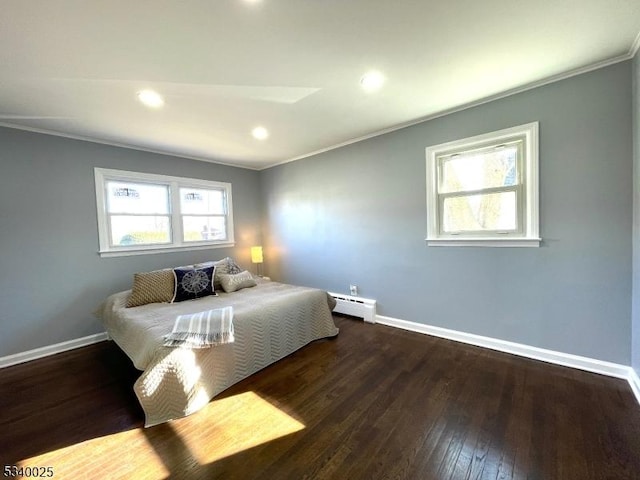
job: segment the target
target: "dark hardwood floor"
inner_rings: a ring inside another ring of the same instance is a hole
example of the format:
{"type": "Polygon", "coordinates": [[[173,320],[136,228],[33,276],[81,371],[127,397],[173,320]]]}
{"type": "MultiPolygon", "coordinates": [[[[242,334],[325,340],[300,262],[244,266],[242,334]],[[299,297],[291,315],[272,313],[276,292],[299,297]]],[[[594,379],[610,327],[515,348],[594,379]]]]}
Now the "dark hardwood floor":
{"type": "Polygon", "coordinates": [[[52,467],[55,478],[392,479],[640,479],[640,408],[625,381],[534,361],[432,337],[336,316],[341,333],[336,339],[318,341],[227,390],[196,415],[147,429],[142,428],[143,415],[131,387],[138,374],[124,354],[110,341],[0,370],[0,465],[52,467]]]}

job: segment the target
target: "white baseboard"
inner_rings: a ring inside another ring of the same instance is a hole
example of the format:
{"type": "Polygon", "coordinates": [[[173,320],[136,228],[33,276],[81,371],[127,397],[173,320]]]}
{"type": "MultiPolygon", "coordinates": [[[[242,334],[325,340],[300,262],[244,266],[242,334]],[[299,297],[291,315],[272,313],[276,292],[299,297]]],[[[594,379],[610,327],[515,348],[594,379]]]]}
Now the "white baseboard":
{"type": "Polygon", "coordinates": [[[59,343],[7,356],[0,357],[0,368],[3,368],[41,358],[81,347],[100,342],[108,339],[107,332],[91,335],[84,337],[59,343]]]}
{"type": "Polygon", "coordinates": [[[630,368],[630,371],[628,380],[632,390],[637,400],[639,404],[640,402],[640,379],[637,374],[633,368],[630,368]]]}
{"type": "Polygon", "coordinates": [[[454,330],[407,321],[385,316],[376,315],[376,323],[411,331],[443,338],[524,357],[604,375],[623,379],[628,381],[635,396],[640,405],[640,381],[634,370],[629,366],[624,365],[536,347],[454,330]]]}

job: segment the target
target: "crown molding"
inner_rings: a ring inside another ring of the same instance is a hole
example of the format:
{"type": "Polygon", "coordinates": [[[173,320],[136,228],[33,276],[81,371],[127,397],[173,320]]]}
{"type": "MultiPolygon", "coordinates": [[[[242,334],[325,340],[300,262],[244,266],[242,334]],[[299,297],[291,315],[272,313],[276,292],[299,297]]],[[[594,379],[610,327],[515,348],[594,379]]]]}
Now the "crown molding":
{"type": "Polygon", "coordinates": [[[53,130],[44,129],[5,122],[0,122],[0,127],[4,127],[14,129],[75,140],[128,149],[182,159],[193,160],[231,167],[257,171],[263,169],[257,167],[245,166],[214,160],[203,157],[180,155],[171,152],[128,144],[105,140],[92,137],[71,134],[60,132],[53,130]]]}
{"type": "Polygon", "coordinates": [[[628,54],[630,58],[634,58],[640,49],[640,32],[639,32],[634,41],[630,49],[628,54]]]}

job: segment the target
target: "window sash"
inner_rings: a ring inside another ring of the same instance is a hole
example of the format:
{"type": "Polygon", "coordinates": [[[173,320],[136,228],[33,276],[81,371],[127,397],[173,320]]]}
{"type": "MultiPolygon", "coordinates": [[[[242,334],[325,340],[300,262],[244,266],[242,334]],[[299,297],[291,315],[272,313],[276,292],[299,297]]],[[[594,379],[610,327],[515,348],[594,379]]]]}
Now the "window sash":
{"type": "Polygon", "coordinates": [[[504,236],[521,236],[523,232],[523,214],[524,207],[523,203],[522,185],[505,187],[496,187],[485,189],[469,191],[441,194],[438,195],[438,212],[439,219],[438,224],[440,237],[458,237],[462,235],[470,235],[482,237],[488,237],[497,235],[504,236]],[[495,193],[507,193],[514,192],[516,201],[515,216],[515,229],[486,229],[466,230],[446,231],[444,227],[445,223],[444,215],[445,211],[444,204],[447,199],[473,196],[478,195],[485,195],[495,193]]]}
{"type": "Polygon", "coordinates": [[[461,148],[436,155],[436,165],[438,182],[437,187],[438,192],[447,193],[478,191],[493,188],[500,188],[522,184],[525,180],[524,164],[523,160],[524,154],[523,148],[525,140],[523,137],[519,136],[510,139],[490,142],[477,148],[461,148]],[[500,147],[516,147],[515,172],[514,183],[509,185],[499,185],[482,187],[475,189],[466,189],[462,188],[455,190],[447,190],[444,185],[445,181],[445,167],[447,162],[455,160],[456,158],[473,155],[478,156],[485,154],[490,154],[499,151],[500,147]]]}
{"type": "Polygon", "coordinates": [[[171,187],[169,183],[159,182],[135,181],[121,179],[105,178],[104,183],[104,188],[106,199],[105,208],[108,213],[112,214],[135,215],[133,214],[154,215],[165,215],[170,214],[171,191],[171,187]],[[116,206],[111,204],[111,200],[110,196],[109,187],[110,183],[124,183],[138,187],[150,186],[151,187],[162,187],[166,192],[167,202],[162,209],[150,209],[145,211],[135,212],[131,212],[124,210],[119,210],[116,206]]]}
{"type": "Polygon", "coordinates": [[[178,190],[180,196],[178,204],[178,208],[181,214],[186,215],[208,215],[212,216],[217,215],[227,215],[228,210],[227,208],[226,193],[225,189],[221,188],[204,188],[201,186],[183,185],[179,185],[178,190]],[[205,212],[201,213],[190,213],[184,210],[183,209],[182,202],[183,200],[181,195],[183,190],[194,190],[201,191],[216,192],[220,194],[222,203],[221,208],[222,212],[214,211],[205,212]]]}
{"type": "Polygon", "coordinates": [[[153,217],[168,218],[168,242],[151,242],[135,243],[134,246],[152,246],[169,245],[173,244],[173,232],[171,218],[170,214],[143,213],[137,214],[107,213],[107,224],[109,244],[109,248],[116,249],[124,246],[123,244],[114,242],[113,232],[114,228],[112,219],[115,217],[130,217],[134,218],[139,217],[153,217]]]}
{"type": "Polygon", "coordinates": [[[498,235],[503,236],[523,236],[523,218],[526,213],[525,196],[523,192],[523,185],[526,180],[526,175],[524,171],[523,150],[524,140],[522,135],[504,140],[490,142],[474,148],[462,148],[436,156],[436,175],[438,179],[437,187],[438,209],[438,232],[440,237],[458,237],[462,235],[470,235],[482,237],[486,237],[498,235]],[[479,155],[496,151],[500,146],[516,146],[516,155],[515,164],[516,172],[514,185],[510,185],[472,189],[463,189],[441,193],[444,180],[444,174],[445,162],[460,155],[479,155]],[[515,192],[516,199],[515,218],[515,229],[486,229],[445,231],[445,200],[449,198],[464,197],[496,193],[511,192],[515,192]]]}
{"type": "Polygon", "coordinates": [[[208,243],[211,241],[209,240],[189,240],[185,238],[186,236],[184,230],[184,219],[187,217],[200,217],[204,219],[215,218],[219,218],[223,219],[225,235],[228,236],[228,220],[227,215],[219,214],[180,214],[180,224],[182,228],[182,241],[189,244],[208,243]]]}

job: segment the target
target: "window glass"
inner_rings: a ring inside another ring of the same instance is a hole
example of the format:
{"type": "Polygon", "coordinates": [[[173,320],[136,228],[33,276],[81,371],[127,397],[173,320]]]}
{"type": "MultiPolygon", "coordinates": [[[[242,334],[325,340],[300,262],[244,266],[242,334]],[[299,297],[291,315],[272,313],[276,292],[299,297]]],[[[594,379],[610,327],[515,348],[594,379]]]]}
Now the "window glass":
{"type": "Polygon", "coordinates": [[[515,185],[517,181],[517,157],[518,149],[515,145],[507,147],[494,148],[451,156],[442,160],[441,175],[442,179],[439,191],[443,193],[480,190],[488,188],[515,185]]]}
{"type": "Polygon", "coordinates": [[[165,244],[171,242],[170,218],[166,216],[143,216],[139,215],[133,216],[113,215],[110,217],[111,225],[111,245],[117,246],[165,244]]]}
{"type": "Polygon", "coordinates": [[[225,214],[225,209],[224,192],[219,190],[188,188],[180,188],[181,214],[225,214]]]}
{"type": "Polygon", "coordinates": [[[150,213],[166,214],[169,213],[169,187],[165,185],[155,185],[151,184],[110,181],[107,184],[108,195],[107,197],[109,213],[141,214],[150,213]]]}
{"type": "Polygon", "coordinates": [[[220,216],[183,216],[183,229],[184,241],[189,242],[213,240],[223,240],[227,238],[225,218],[220,216]]]}
{"type": "Polygon", "coordinates": [[[482,231],[512,231],[517,229],[516,202],[516,195],[514,191],[506,192],[449,197],[444,199],[443,218],[443,230],[448,233],[482,231]]]}

